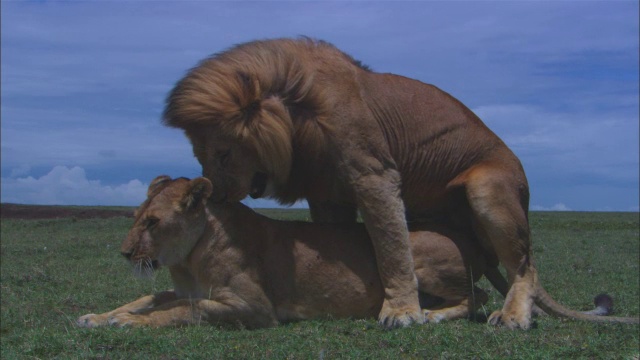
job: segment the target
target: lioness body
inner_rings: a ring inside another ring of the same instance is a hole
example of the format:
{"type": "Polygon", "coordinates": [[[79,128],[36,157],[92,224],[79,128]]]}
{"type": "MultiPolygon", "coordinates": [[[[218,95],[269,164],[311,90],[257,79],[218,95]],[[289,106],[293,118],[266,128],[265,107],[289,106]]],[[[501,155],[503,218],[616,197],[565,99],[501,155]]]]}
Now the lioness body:
{"type": "Polygon", "coordinates": [[[280,39],[243,44],[205,60],[178,83],[169,96],[164,118],[168,125],[184,129],[203,168],[203,173],[216,187],[215,201],[238,201],[249,194],[255,197],[270,196],[286,204],[306,198],[315,222],[355,222],[357,210],[361,213],[375,250],[375,255],[385,293],[379,319],[386,327],[404,326],[422,321],[405,217],[422,219],[434,216],[443,217],[453,226],[473,230],[492,264],[503,263],[512,287],[503,309],[490,316],[491,323],[502,323],[511,328],[528,328],[536,289],[527,215],[529,196],[528,184],[520,162],[501,140],[461,103],[436,87],[400,76],[372,72],[330,44],[304,39],[298,40],[280,39]]]}
{"type": "MultiPolygon", "coordinates": [[[[222,229],[226,233],[215,235],[215,244],[200,242],[193,251],[189,273],[197,275],[197,268],[202,272],[196,276],[197,289],[222,288],[229,285],[222,282],[214,284],[211,279],[228,279],[239,275],[251,277],[253,284],[275,313],[274,318],[279,322],[316,318],[326,316],[338,318],[374,318],[380,310],[384,295],[370,240],[363,224],[316,224],[305,222],[276,221],[257,214],[242,204],[233,204],[208,206],[215,220],[220,222],[218,232],[222,229]],[[231,264],[225,258],[231,258],[237,263],[231,264]]],[[[459,304],[470,296],[473,285],[484,273],[485,265],[479,248],[462,236],[437,226],[422,226],[421,230],[411,232],[410,240],[420,291],[459,304]]],[[[238,288],[239,295],[244,289],[238,288]]]]}
{"type": "MultiPolygon", "coordinates": [[[[77,322],[79,326],[130,325],[170,326],[205,322],[240,324],[253,328],[271,326],[284,322],[329,316],[337,318],[363,318],[376,316],[383,303],[384,291],[373,256],[373,248],[364,226],[357,224],[319,224],[300,222],[276,221],[257,214],[242,204],[214,204],[206,200],[211,192],[211,183],[205,178],[191,180],[160,177],[150,184],[148,200],[138,210],[135,223],[122,245],[122,253],[133,262],[139,273],[147,274],[159,265],[170,267],[174,290],[144,297],[117,309],[100,315],[90,314],[80,317],[77,322]]],[[[436,322],[463,317],[487,301],[487,295],[473,284],[484,274],[502,294],[506,294],[507,283],[495,267],[488,266],[478,246],[466,236],[437,225],[420,224],[411,233],[410,240],[420,292],[426,300],[438,298],[443,301],[435,308],[425,304],[424,312],[428,321],[436,322]]],[[[597,309],[586,314],[569,310],[554,302],[541,287],[535,298],[537,304],[550,314],[592,321],[638,323],[638,319],[595,316],[589,314],[605,314],[607,310],[597,309]]]]}
{"type": "MultiPolygon", "coordinates": [[[[204,322],[221,323],[240,323],[251,328],[271,326],[284,322],[330,316],[336,318],[371,318],[377,315],[383,303],[384,291],[374,259],[373,248],[364,226],[360,224],[322,224],[273,220],[258,214],[241,204],[200,204],[192,210],[174,213],[182,198],[171,198],[190,191],[190,181],[179,178],[150,198],[123,244],[123,250],[139,267],[156,261],[169,267],[175,290],[147,297],[110,312],[99,315],[90,314],[79,318],[78,325],[90,327],[110,324],[165,326],[204,322]],[[161,219],[154,229],[147,229],[149,217],[161,219]],[[169,224],[180,223],[180,227],[197,231],[179,231],[169,224]],[[181,259],[174,254],[185,254],[181,259]]],[[[438,226],[419,225],[411,234],[411,243],[420,290],[425,296],[441,298],[442,303],[427,311],[427,319],[434,322],[467,316],[474,307],[487,302],[486,294],[472,285],[485,273],[485,262],[478,247],[466,237],[438,226]]]]}

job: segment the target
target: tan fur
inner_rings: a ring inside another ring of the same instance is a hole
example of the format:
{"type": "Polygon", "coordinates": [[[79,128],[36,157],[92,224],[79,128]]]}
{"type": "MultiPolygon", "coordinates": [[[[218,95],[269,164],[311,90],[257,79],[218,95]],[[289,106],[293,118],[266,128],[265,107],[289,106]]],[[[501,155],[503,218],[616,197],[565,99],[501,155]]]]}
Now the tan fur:
{"type": "Polygon", "coordinates": [[[404,326],[423,320],[418,302],[418,286],[413,270],[406,219],[430,219],[434,217],[452,227],[475,233],[492,268],[501,263],[507,269],[508,293],[503,309],[491,315],[490,322],[513,328],[529,329],[537,291],[528,222],[529,189],[524,171],[518,159],[497,136],[486,127],[478,117],[456,99],[436,87],[397,75],[375,73],[328,43],[304,38],[257,41],[240,45],[206,59],[179,81],[168,97],[164,117],[166,125],[183,129],[190,140],[204,175],[212,181],[216,190],[212,201],[237,201],[249,195],[273,197],[285,205],[306,198],[314,221],[338,223],[355,222],[357,211],[361,213],[372,241],[385,295],[378,319],[386,327],[404,326]]]}
{"type": "MultiPolygon", "coordinates": [[[[384,292],[373,257],[373,249],[364,227],[357,224],[322,224],[276,221],[257,214],[242,204],[215,204],[207,200],[213,187],[206,178],[172,180],[164,175],[151,182],[147,199],[137,211],[135,223],[122,245],[122,253],[131,260],[138,275],[148,275],[158,266],[168,266],[175,289],[144,297],[104,314],[87,314],[76,320],[80,327],[94,327],[107,325],[128,326],[171,326],[206,323],[238,324],[251,328],[273,326],[284,322],[331,316],[335,318],[373,318],[382,307],[384,292]]],[[[428,323],[465,317],[487,302],[487,294],[473,285],[484,274],[501,293],[506,294],[506,282],[497,268],[488,267],[480,249],[469,237],[436,224],[415,224],[412,228],[410,242],[421,296],[432,304],[435,296],[443,301],[438,305],[424,305],[423,310],[428,323]]],[[[586,320],[637,323],[638,319],[601,317],[573,312],[554,303],[540,287],[540,293],[532,295],[550,314],[586,320]]]]}
{"type": "MultiPolygon", "coordinates": [[[[358,224],[343,225],[277,221],[262,216],[241,204],[216,204],[205,201],[211,191],[211,183],[205,178],[172,180],[164,176],[153,181],[148,191],[149,197],[137,210],[135,223],[122,245],[122,253],[132,261],[137,273],[147,276],[157,265],[169,267],[175,289],[144,297],[107,313],[83,315],[77,322],[82,327],[139,325],[160,326],[197,324],[201,322],[239,324],[251,328],[273,326],[283,322],[322,317],[347,318],[370,318],[377,315],[383,303],[384,292],[373,256],[373,249],[364,227],[358,224]]],[[[425,299],[441,298],[443,302],[424,310],[427,321],[435,322],[464,317],[487,302],[487,295],[473,285],[484,273],[486,264],[479,248],[465,236],[438,225],[419,224],[411,233],[411,244],[420,291],[425,299]]]]}

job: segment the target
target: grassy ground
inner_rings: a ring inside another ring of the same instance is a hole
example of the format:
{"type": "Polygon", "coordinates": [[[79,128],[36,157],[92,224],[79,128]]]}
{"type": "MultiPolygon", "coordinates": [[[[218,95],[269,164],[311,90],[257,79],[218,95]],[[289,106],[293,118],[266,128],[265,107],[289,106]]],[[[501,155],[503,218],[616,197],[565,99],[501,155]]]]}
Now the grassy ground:
{"type": "MultiPolygon", "coordinates": [[[[78,329],[73,324],[78,315],[107,311],[142,295],[170,288],[168,272],[160,271],[154,281],[136,280],[117,250],[132,220],[123,218],[111,219],[1,220],[1,359],[35,358],[48,359],[90,358],[99,359],[216,359],[231,358],[319,359],[352,358],[391,359],[402,358],[451,358],[458,359],[535,358],[564,359],[569,358],[638,359],[640,330],[637,325],[605,325],[555,319],[547,317],[537,319],[537,327],[525,332],[492,327],[480,322],[462,320],[441,324],[430,324],[391,331],[382,331],[373,320],[329,320],[302,322],[269,329],[252,331],[204,326],[173,329],[78,329]]],[[[575,309],[590,309],[593,295],[605,290],[615,298],[617,316],[636,316],[640,315],[639,240],[639,213],[544,213],[534,212],[531,216],[535,258],[543,284],[556,300],[575,309]]],[[[503,299],[494,290],[484,312],[488,314],[501,306],[503,299]]],[[[306,211],[271,212],[274,217],[307,219],[306,211]]],[[[484,280],[479,286],[489,288],[484,280]]]]}

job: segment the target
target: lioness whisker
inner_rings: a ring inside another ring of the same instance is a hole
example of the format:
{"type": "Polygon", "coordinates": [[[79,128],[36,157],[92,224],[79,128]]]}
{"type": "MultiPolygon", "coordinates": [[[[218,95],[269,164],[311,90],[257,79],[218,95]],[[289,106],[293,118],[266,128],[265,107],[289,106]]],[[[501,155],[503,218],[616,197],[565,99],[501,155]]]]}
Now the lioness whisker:
{"type": "Polygon", "coordinates": [[[151,259],[143,259],[145,260],[136,261],[133,266],[133,272],[135,277],[147,279],[153,277],[154,272],[151,259]]]}
{"type": "Polygon", "coordinates": [[[145,273],[146,277],[151,278],[154,272],[152,263],[151,259],[147,258],[145,261],[145,273]]]}

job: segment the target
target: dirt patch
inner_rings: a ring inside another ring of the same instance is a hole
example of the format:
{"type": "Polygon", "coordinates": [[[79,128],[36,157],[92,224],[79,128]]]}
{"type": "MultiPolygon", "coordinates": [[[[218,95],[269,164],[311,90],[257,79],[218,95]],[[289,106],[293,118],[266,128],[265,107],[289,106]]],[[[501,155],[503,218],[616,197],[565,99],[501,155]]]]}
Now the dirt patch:
{"type": "Polygon", "coordinates": [[[129,217],[133,217],[133,209],[114,209],[94,207],[55,206],[37,205],[25,205],[4,203],[0,205],[0,217],[10,219],[43,219],[66,218],[86,219],[95,218],[129,217]]]}

